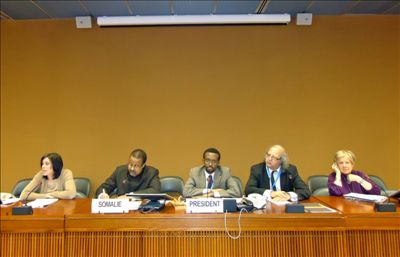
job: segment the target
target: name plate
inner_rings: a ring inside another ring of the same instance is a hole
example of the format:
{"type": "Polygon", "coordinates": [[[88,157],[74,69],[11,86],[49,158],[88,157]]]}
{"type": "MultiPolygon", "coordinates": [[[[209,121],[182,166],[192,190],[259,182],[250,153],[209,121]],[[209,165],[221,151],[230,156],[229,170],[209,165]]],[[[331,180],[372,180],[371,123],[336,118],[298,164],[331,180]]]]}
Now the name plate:
{"type": "Polygon", "coordinates": [[[218,199],[214,198],[197,198],[193,199],[186,199],[186,213],[223,213],[223,199],[219,198],[218,199]]]}
{"type": "Polygon", "coordinates": [[[91,208],[92,213],[125,213],[129,212],[130,207],[129,203],[129,199],[92,199],[92,203],[91,208]]]}

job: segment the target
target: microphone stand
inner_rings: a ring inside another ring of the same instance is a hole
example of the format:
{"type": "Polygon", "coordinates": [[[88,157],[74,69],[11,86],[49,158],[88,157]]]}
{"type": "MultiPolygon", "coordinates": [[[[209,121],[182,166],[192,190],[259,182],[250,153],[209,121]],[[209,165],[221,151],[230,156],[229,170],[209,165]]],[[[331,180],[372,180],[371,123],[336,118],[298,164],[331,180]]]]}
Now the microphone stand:
{"type": "Polygon", "coordinates": [[[12,215],[31,215],[33,214],[33,210],[32,207],[27,205],[27,200],[30,194],[36,190],[42,183],[41,182],[38,184],[30,191],[29,192],[23,201],[22,200],[23,205],[21,206],[16,206],[12,208],[12,215]]]}

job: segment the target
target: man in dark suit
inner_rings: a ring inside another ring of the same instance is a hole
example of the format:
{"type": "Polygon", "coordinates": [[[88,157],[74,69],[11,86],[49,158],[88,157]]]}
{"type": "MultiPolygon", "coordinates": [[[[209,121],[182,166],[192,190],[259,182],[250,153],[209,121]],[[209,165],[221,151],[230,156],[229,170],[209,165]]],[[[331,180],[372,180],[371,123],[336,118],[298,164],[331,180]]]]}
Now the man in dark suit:
{"type": "Polygon", "coordinates": [[[96,197],[101,198],[108,198],[110,193],[112,193],[116,188],[116,194],[119,196],[123,196],[127,193],[133,192],[136,193],[160,193],[161,186],[160,183],[159,172],[156,168],[146,165],[147,155],[142,149],[136,149],[129,155],[128,164],[124,165],[118,166],[111,176],[102,184],[98,188],[96,191],[96,197]]]}
{"type": "Polygon", "coordinates": [[[257,193],[265,196],[269,199],[280,201],[290,200],[294,201],[307,199],[310,197],[311,193],[306,185],[298,173],[296,166],[289,164],[287,154],[284,148],[279,145],[274,145],[267,150],[264,162],[254,165],[251,168],[250,176],[246,185],[245,192],[246,194],[257,193]]]}
{"type": "Polygon", "coordinates": [[[186,183],[184,188],[183,195],[185,197],[203,196],[210,197],[241,197],[240,189],[238,184],[231,176],[229,167],[224,167],[219,165],[220,157],[220,152],[214,148],[209,148],[203,152],[203,165],[198,167],[191,168],[189,178],[186,183]]]}

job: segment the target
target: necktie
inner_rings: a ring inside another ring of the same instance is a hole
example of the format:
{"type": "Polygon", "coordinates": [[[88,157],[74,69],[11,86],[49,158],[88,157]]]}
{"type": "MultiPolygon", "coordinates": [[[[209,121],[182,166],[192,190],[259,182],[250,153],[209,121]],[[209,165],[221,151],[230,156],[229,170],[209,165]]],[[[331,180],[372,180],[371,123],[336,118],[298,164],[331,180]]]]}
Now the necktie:
{"type": "Polygon", "coordinates": [[[209,175],[207,179],[207,183],[208,181],[207,185],[207,189],[211,189],[213,182],[213,180],[212,175],[209,175]]]}
{"type": "Polygon", "coordinates": [[[276,171],[272,171],[271,175],[271,179],[272,189],[274,191],[276,191],[276,187],[275,183],[274,174],[276,171]]]}

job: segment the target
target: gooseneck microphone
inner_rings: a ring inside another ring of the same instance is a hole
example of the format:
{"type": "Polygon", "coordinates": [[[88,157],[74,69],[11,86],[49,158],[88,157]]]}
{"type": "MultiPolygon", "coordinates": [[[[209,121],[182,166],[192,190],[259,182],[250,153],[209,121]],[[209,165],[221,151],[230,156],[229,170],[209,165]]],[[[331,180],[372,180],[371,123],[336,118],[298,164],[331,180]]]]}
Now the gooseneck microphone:
{"type": "Polygon", "coordinates": [[[31,193],[35,191],[42,183],[43,182],[39,182],[34,188],[28,192],[27,196],[21,202],[24,204],[21,206],[17,206],[12,208],[12,214],[15,215],[31,215],[33,214],[33,210],[32,207],[27,205],[27,200],[31,193]]]}

